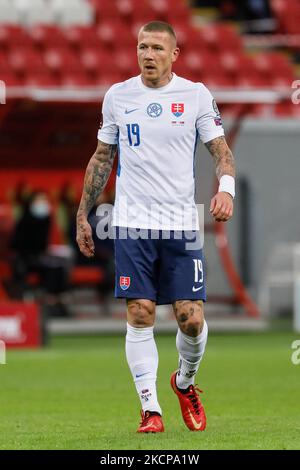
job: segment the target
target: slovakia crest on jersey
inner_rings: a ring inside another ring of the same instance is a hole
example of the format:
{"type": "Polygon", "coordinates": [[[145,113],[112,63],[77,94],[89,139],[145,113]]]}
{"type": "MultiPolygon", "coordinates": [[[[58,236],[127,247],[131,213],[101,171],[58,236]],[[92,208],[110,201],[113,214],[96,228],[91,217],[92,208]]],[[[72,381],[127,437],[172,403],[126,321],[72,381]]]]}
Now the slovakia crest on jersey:
{"type": "Polygon", "coordinates": [[[131,279],[129,278],[131,277],[125,276],[120,276],[120,281],[119,281],[121,289],[123,290],[127,290],[130,286],[131,279]]]}
{"type": "Polygon", "coordinates": [[[172,112],[176,117],[180,117],[184,112],[184,103],[172,103],[171,108],[172,112]]]}

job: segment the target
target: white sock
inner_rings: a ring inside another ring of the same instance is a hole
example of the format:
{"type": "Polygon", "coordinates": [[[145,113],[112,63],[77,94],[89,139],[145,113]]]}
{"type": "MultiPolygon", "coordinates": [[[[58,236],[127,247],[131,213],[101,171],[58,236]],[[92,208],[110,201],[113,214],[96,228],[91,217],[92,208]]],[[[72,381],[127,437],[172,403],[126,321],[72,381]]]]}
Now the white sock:
{"type": "Polygon", "coordinates": [[[158,365],[158,354],[153,333],[153,327],[141,328],[137,328],[133,327],[127,323],[126,348],[126,358],[133,377],[138,395],[140,399],[143,411],[154,411],[163,414],[157,399],[156,385],[156,381],[158,365]]]}
{"type": "Polygon", "coordinates": [[[177,333],[176,342],[177,349],[179,353],[179,365],[176,377],[176,383],[179,389],[185,389],[194,384],[195,376],[199,368],[200,362],[204,354],[208,333],[208,328],[205,319],[202,331],[198,337],[192,337],[185,334],[179,329],[177,333]]]}

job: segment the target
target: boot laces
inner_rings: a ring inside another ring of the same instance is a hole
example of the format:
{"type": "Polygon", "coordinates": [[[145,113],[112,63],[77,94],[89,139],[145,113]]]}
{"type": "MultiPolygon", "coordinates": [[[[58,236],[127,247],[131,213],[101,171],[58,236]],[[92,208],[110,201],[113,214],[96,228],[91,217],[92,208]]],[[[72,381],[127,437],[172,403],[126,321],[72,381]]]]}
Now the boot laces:
{"type": "Polygon", "coordinates": [[[140,413],[141,414],[141,418],[140,425],[146,425],[148,420],[152,415],[151,416],[151,412],[147,411],[145,413],[142,409],[140,413]]]}
{"type": "Polygon", "coordinates": [[[197,385],[195,386],[191,385],[188,392],[187,397],[190,401],[193,407],[196,414],[198,415],[200,414],[201,406],[202,408],[201,402],[199,397],[199,393],[203,393],[203,392],[197,385]]]}

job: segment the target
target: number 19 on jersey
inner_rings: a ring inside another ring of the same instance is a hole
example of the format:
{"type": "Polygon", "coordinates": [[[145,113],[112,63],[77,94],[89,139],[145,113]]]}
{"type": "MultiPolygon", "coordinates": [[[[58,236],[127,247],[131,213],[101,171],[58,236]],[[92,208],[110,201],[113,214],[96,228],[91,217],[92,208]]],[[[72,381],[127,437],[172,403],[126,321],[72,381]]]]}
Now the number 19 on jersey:
{"type": "Polygon", "coordinates": [[[129,144],[131,146],[135,146],[135,147],[140,145],[140,129],[139,124],[134,123],[132,124],[126,124],[127,128],[127,132],[129,144]]]}

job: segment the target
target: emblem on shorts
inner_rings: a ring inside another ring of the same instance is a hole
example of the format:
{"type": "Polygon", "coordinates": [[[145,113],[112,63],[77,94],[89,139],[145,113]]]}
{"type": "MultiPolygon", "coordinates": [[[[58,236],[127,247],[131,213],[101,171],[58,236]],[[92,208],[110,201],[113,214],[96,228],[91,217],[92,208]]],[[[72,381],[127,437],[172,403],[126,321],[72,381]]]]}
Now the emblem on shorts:
{"type": "Polygon", "coordinates": [[[158,103],[152,103],[148,105],[147,110],[148,115],[153,118],[159,117],[162,113],[162,106],[158,103]]]}
{"type": "Polygon", "coordinates": [[[130,286],[130,277],[126,276],[120,276],[120,280],[119,283],[122,290],[127,290],[130,286]]]}
{"type": "Polygon", "coordinates": [[[172,113],[177,117],[180,117],[184,112],[184,103],[172,103],[171,108],[172,113]]]}

